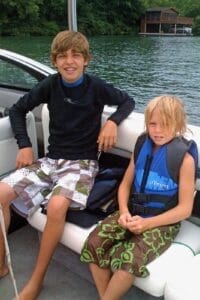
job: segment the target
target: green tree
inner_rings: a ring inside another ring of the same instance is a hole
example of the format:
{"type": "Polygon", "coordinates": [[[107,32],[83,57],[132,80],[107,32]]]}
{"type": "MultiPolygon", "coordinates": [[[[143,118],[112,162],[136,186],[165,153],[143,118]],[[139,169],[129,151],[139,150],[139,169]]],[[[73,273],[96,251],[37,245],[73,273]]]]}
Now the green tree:
{"type": "MultiPolygon", "coordinates": [[[[108,0],[77,0],[77,17],[78,29],[87,34],[87,35],[94,34],[108,35],[109,34],[126,34],[133,33],[138,31],[140,17],[148,7],[173,7],[177,9],[182,16],[194,17],[194,33],[199,33],[200,5],[200,0],[108,0]]],[[[67,0],[0,0],[0,35],[16,35],[20,34],[29,35],[53,35],[60,30],[67,28],[67,0]]]]}
{"type": "Polygon", "coordinates": [[[88,34],[126,34],[131,32],[136,31],[136,27],[142,11],[143,11],[142,6],[140,0],[125,1],[115,0],[94,0],[90,1],[80,0],[78,2],[77,16],[78,14],[78,27],[84,32],[88,34]]]}
{"type": "Polygon", "coordinates": [[[25,34],[29,32],[31,28],[39,19],[39,5],[41,4],[42,0],[28,0],[30,1],[20,0],[15,1],[9,0],[1,0],[0,5],[0,23],[1,33],[4,34],[12,34],[14,35],[20,33],[20,32],[25,34]]]}

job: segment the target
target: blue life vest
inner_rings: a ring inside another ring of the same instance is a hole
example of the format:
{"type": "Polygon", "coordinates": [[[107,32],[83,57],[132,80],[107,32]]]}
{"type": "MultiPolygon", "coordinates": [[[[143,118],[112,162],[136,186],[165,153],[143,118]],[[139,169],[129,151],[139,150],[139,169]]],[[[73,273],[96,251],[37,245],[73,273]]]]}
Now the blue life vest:
{"type": "Polygon", "coordinates": [[[132,214],[137,214],[143,216],[151,216],[159,214],[176,206],[178,201],[178,193],[179,171],[184,157],[187,151],[194,157],[196,167],[197,167],[198,157],[197,144],[192,140],[189,141],[182,137],[175,138],[167,144],[162,146],[153,154],[153,142],[147,135],[143,135],[138,138],[143,140],[142,141],[135,160],[135,175],[133,185],[133,193],[130,200],[129,207],[132,214]]]}

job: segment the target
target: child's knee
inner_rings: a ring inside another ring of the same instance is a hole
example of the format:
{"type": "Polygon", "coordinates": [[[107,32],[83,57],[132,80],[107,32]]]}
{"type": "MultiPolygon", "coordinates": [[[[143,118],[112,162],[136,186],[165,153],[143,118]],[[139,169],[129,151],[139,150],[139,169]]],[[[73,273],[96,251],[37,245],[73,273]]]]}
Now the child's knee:
{"type": "Polygon", "coordinates": [[[10,205],[11,201],[15,199],[16,197],[17,199],[17,195],[12,187],[11,187],[7,184],[8,183],[0,182],[0,195],[1,195],[0,199],[0,203],[4,206],[10,205]]]}
{"type": "Polygon", "coordinates": [[[65,218],[66,214],[70,204],[70,200],[67,199],[61,196],[53,196],[50,200],[48,204],[47,211],[47,217],[53,219],[57,220],[55,219],[61,220],[59,219],[65,218]]]}

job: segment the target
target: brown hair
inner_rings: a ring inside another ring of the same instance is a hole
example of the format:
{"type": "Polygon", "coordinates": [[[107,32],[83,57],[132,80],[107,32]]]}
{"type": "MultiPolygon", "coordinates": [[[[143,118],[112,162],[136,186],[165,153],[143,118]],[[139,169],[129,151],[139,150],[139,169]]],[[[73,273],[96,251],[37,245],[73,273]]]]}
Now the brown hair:
{"type": "Polygon", "coordinates": [[[54,38],[51,45],[51,60],[54,65],[56,58],[58,54],[63,53],[68,50],[71,49],[76,52],[82,53],[83,56],[85,60],[89,61],[90,59],[89,47],[89,43],[87,39],[82,33],[73,31],[66,30],[58,33],[54,38]]]}
{"type": "Polygon", "coordinates": [[[159,113],[161,121],[161,125],[165,128],[172,131],[175,135],[181,135],[185,133],[187,129],[186,122],[186,114],[184,109],[184,105],[181,99],[175,96],[171,95],[162,95],[157,97],[156,97],[149,102],[146,108],[145,113],[145,124],[147,132],[148,130],[148,125],[152,117],[152,115],[155,110],[156,109],[159,113]]]}

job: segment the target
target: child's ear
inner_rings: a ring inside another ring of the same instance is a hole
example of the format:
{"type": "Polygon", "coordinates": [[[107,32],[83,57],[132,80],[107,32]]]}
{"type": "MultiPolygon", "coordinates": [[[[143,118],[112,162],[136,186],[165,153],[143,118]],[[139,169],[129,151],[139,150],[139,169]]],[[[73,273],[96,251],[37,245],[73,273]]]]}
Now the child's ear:
{"type": "Polygon", "coordinates": [[[57,67],[56,61],[55,60],[54,62],[52,62],[53,65],[56,69],[57,67]]]}
{"type": "Polygon", "coordinates": [[[85,59],[84,66],[85,67],[87,67],[89,63],[89,59],[85,59]]]}

